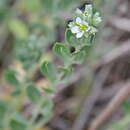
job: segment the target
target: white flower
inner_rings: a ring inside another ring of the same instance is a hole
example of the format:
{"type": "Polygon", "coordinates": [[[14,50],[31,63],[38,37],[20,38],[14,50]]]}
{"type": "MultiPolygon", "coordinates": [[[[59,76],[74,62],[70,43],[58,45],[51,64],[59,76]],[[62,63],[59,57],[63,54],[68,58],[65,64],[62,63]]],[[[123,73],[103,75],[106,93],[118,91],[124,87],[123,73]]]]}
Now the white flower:
{"type": "Polygon", "coordinates": [[[76,34],[77,39],[78,38],[80,38],[84,35],[83,34],[90,31],[90,27],[87,22],[83,20],[79,17],[78,16],[75,20],[75,22],[71,22],[69,25],[70,28],[72,33],[76,34]]]}
{"type": "Polygon", "coordinates": [[[91,26],[90,29],[90,33],[92,34],[94,34],[99,31],[94,27],[91,26]]]}
{"type": "Polygon", "coordinates": [[[76,38],[80,38],[84,36],[87,38],[90,35],[95,35],[96,32],[98,32],[97,28],[99,24],[102,20],[100,16],[99,12],[97,12],[93,13],[93,10],[92,5],[87,5],[85,6],[85,10],[83,13],[80,9],[76,9],[76,15],[77,17],[72,21],[74,22],[70,22],[69,25],[68,25],[71,31],[76,37],[76,38]]]}
{"type": "Polygon", "coordinates": [[[77,25],[78,24],[82,24],[82,21],[80,17],[77,17],[76,20],[77,25]]]}
{"type": "Polygon", "coordinates": [[[97,26],[101,23],[102,19],[100,16],[99,12],[96,12],[93,17],[93,23],[96,27],[97,26]]]}
{"type": "Polygon", "coordinates": [[[78,32],[76,35],[77,38],[81,38],[83,36],[84,32],[78,32]]]}
{"type": "Polygon", "coordinates": [[[75,22],[70,22],[69,26],[71,30],[72,33],[76,34],[77,39],[78,38],[81,38],[86,31],[87,33],[90,29],[90,28],[87,22],[86,22],[79,17],[78,16],[75,20],[75,22]]]}
{"type": "Polygon", "coordinates": [[[79,31],[79,27],[77,26],[73,26],[71,29],[72,33],[78,33],[79,31]]]}
{"type": "Polygon", "coordinates": [[[77,8],[76,10],[76,14],[81,15],[83,14],[81,10],[77,8]]]}

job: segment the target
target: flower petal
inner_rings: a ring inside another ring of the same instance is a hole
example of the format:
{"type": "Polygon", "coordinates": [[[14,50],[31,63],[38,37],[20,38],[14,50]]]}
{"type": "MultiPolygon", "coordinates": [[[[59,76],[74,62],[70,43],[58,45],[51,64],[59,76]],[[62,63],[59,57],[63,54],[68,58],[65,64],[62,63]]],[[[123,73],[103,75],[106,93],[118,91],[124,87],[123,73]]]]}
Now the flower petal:
{"type": "Polygon", "coordinates": [[[76,20],[77,25],[78,24],[82,24],[82,21],[80,17],[77,17],[76,20]]]}
{"type": "Polygon", "coordinates": [[[73,23],[71,21],[68,25],[70,28],[73,27],[73,23]]]}
{"type": "Polygon", "coordinates": [[[91,29],[90,25],[86,30],[86,32],[89,32],[91,29]]]}
{"type": "Polygon", "coordinates": [[[78,32],[76,35],[77,38],[81,38],[83,36],[84,32],[78,32]]]}
{"type": "Polygon", "coordinates": [[[74,33],[78,33],[79,31],[79,27],[77,26],[75,26],[71,28],[71,32],[74,33]]]}
{"type": "Polygon", "coordinates": [[[91,29],[90,33],[94,34],[99,31],[94,27],[91,27],[91,29]]]}
{"type": "Polygon", "coordinates": [[[88,23],[86,21],[82,21],[83,24],[87,26],[88,26],[88,23]]]}
{"type": "Polygon", "coordinates": [[[96,27],[97,26],[101,23],[102,19],[100,16],[99,12],[96,12],[93,17],[93,23],[96,27]]]}
{"type": "Polygon", "coordinates": [[[77,14],[81,15],[82,13],[82,11],[81,10],[77,8],[76,10],[76,14],[77,14]]]}

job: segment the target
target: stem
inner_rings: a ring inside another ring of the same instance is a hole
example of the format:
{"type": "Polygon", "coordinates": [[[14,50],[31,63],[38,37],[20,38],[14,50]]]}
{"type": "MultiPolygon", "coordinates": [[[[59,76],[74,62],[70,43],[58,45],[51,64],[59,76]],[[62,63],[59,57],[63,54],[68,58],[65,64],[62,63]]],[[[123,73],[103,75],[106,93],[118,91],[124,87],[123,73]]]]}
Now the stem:
{"type": "Polygon", "coordinates": [[[50,115],[49,115],[46,117],[45,117],[39,121],[36,125],[36,128],[40,128],[44,125],[51,119],[52,115],[51,113],[50,115]]]}
{"type": "Polygon", "coordinates": [[[37,117],[40,111],[42,103],[41,99],[37,106],[34,112],[33,113],[32,117],[29,123],[28,129],[26,130],[32,130],[33,128],[33,124],[34,124],[37,117]]]}

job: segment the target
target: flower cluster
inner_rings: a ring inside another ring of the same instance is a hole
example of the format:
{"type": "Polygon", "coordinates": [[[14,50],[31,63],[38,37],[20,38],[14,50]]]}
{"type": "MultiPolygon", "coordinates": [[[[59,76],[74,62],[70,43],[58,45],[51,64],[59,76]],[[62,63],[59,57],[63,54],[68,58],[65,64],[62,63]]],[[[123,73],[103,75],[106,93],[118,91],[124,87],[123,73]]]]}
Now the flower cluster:
{"type": "Polygon", "coordinates": [[[76,35],[76,38],[80,38],[84,36],[87,37],[90,35],[93,35],[91,34],[96,35],[94,34],[98,31],[97,28],[98,26],[102,20],[100,16],[99,12],[98,12],[93,13],[93,10],[92,5],[86,5],[85,8],[84,12],[83,12],[79,9],[76,10],[76,16],[73,21],[68,24],[70,25],[68,25],[72,33],[76,35]]]}

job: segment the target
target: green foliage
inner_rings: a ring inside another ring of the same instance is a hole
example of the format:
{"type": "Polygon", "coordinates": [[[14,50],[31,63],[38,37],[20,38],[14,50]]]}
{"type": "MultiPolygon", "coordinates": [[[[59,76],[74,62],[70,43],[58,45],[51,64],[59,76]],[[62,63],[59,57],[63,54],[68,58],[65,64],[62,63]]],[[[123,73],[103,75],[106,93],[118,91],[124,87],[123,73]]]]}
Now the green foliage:
{"type": "Polygon", "coordinates": [[[26,3],[27,7],[27,11],[28,10],[32,12],[38,12],[42,10],[40,9],[42,9],[40,0],[32,0],[34,1],[30,0],[26,1],[27,0],[22,0],[26,3]],[[30,5],[30,3],[31,3],[31,4],[30,5]]]}
{"type": "Polygon", "coordinates": [[[110,130],[128,130],[129,129],[130,119],[130,115],[128,113],[123,119],[113,124],[110,128],[110,130]]]}
{"type": "MultiPolygon", "coordinates": [[[[12,45],[12,48],[8,47],[13,51],[13,57],[11,65],[11,69],[7,69],[4,76],[9,85],[14,87],[10,89],[9,98],[10,99],[6,98],[0,101],[0,129],[19,130],[31,130],[36,128],[40,128],[47,123],[52,118],[53,114],[53,107],[54,105],[51,94],[54,94],[59,83],[63,83],[68,84],[70,78],[74,71],[73,64],[81,64],[85,61],[88,50],[87,50],[92,43],[95,38],[95,32],[87,33],[82,38],[78,39],[76,34],[72,32],[72,27],[67,27],[65,35],[65,43],[56,42],[53,47],[53,50],[56,56],[62,60],[61,65],[53,63],[56,59],[51,55],[50,48],[57,39],[56,33],[56,29],[59,25],[65,27],[65,20],[62,14],[67,13],[74,9],[78,5],[80,1],[78,0],[28,0],[14,1],[10,2],[7,0],[0,0],[0,22],[3,26],[3,33],[3,37],[5,34],[8,36],[3,38],[5,43],[9,43],[9,45],[12,45]],[[50,82],[50,87],[46,86],[43,88],[44,92],[40,92],[39,86],[35,83],[35,79],[31,78],[37,73],[37,70],[39,70],[39,66],[42,73],[50,82]],[[31,114],[31,118],[25,118],[22,113],[23,113],[23,108],[26,103],[26,99],[34,105],[31,114]],[[75,51],[71,53],[71,47],[74,47],[75,51]],[[44,57],[46,60],[40,65],[39,65],[44,57]],[[46,58],[46,54],[50,56],[50,60],[46,58]],[[6,100],[10,100],[8,104],[6,100]],[[38,118],[40,113],[41,117],[38,118]]],[[[92,21],[92,19],[87,21],[92,22],[91,26],[95,26],[97,30],[100,21],[99,14],[95,14],[92,21]]],[[[80,14],[75,14],[73,21],[75,24],[76,17],[81,16],[82,19],[84,13],[80,14]]],[[[93,11],[86,9],[85,11],[89,14],[93,15],[93,11]]],[[[92,27],[90,31],[94,31],[92,27]]]]}
{"type": "MultiPolygon", "coordinates": [[[[40,37],[39,39],[35,36],[37,41],[42,40],[42,45],[49,44],[47,43],[43,43],[43,41],[46,42],[53,42],[54,41],[56,36],[55,35],[55,31],[53,26],[55,25],[48,26],[50,25],[46,25],[46,23],[38,22],[40,23],[33,23],[30,28],[31,28],[31,31],[35,33],[42,33],[43,34],[42,39],[40,37]]],[[[35,41],[34,38],[33,40],[35,41]]]]}
{"type": "Polygon", "coordinates": [[[43,88],[46,93],[53,93],[54,92],[52,88],[43,88]]]}
{"type": "Polygon", "coordinates": [[[18,96],[21,92],[20,83],[18,79],[17,78],[18,74],[15,70],[11,69],[7,69],[5,72],[5,80],[10,84],[11,84],[14,89],[12,92],[12,96],[18,96]]]}
{"type": "Polygon", "coordinates": [[[59,3],[59,7],[62,8],[66,9],[69,5],[70,4],[71,4],[75,1],[71,0],[65,0],[67,1],[60,0],[59,3]]]}
{"type": "Polygon", "coordinates": [[[40,93],[36,86],[32,84],[31,84],[27,87],[26,92],[27,90],[27,95],[30,100],[35,103],[39,103],[39,100],[42,98],[40,93]]]}
{"type": "MultiPolygon", "coordinates": [[[[83,13],[81,10],[77,9],[76,11],[76,15],[73,20],[73,21],[68,24],[69,28],[66,29],[65,36],[66,42],[69,44],[63,43],[55,43],[53,50],[57,56],[61,58],[63,61],[65,66],[59,67],[62,71],[60,74],[60,80],[67,79],[68,79],[72,72],[72,65],[75,64],[82,64],[85,59],[87,51],[86,52],[88,44],[90,46],[92,43],[98,30],[96,26],[101,22],[101,17],[100,17],[98,12],[94,12],[93,9],[92,5],[87,5],[85,6],[85,10],[83,13]],[[70,51],[70,46],[74,47],[75,49],[75,50],[72,54],[70,51]],[[93,18],[93,14],[95,16],[96,13],[96,17],[93,18]],[[94,20],[96,21],[94,25],[94,20]]],[[[51,79],[55,80],[52,74],[53,71],[55,75],[56,73],[52,68],[50,63],[46,62],[44,62],[41,68],[43,73],[48,79],[53,80],[51,79]]],[[[58,84],[57,82],[56,84],[58,84]]]]}
{"type": "Polygon", "coordinates": [[[45,50],[43,49],[45,45],[42,43],[43,39],[44,38],[40,38],[38,39],[34,36],[30,36],[29,38],[25,40],[21,40],[17,41],[15,48],[15,50],[16,58],[22,62],[23,63],[23,67],[28,70],[34,67],[38,61],[39,61],[43,51],[45,50]]]}
{"type": "Polygon", "coordinates": [[[19,84],[19,82],[17,78],[17,74],[16,71],[12,70],[13,69],[8,69],[7,71],[6,69],[5,76],[5,80],[10,84],[14,86],[18,86],[19,84]]]}
{"type": "Polygon", "coordinates": [[[0,20],[1,20],[5,19],[8,14],[7,15],[7,11],[9,11],[8,4],[7,0],[0,0],[0,20]]]}
{"type": "Polygon", "coordinates": [[[60,57],[65,63],[66,64],[71,62],[71,54],[69,48],[64,44],[60,43],[56,43],[53,48],[54,51],[56,55],[60,57]]]}
{"type": "Polygon", "coordinates": [[[53,83],[56,81],[57,77],[56,66],[50,62],[46,61],[41,65],[41,71],[43,74],[44,75],[53,83]]]}
{"type": "Polygon", "coordinates": [[[66,29],[65,36],[66,42],[70,45],[74,47],[75,47],[79,48],[80,44],[79,46],[79,40],[77,39],[76,38],[73,34],[70,29],[66,29]]]}
{"type": "Polygon", "coordinates": [[[11,32],[15,35],[16,38],[23,39],[27,38],[29,33],[28,30],[28,29],[24,23],[17,19],[12,19],[14,20],[10,20],[9,24],[9,28],[11,32]]]}
{"type": "Polygon", "coordinates": [[[17,113],[15,114],[14,114],[10,122],[10,124],[11,130],[28,130],[26,129],[27,127],[27,120],[21,115],[17,113]]]}
{"type": "Polygon", "coordinates": [[[41,0],[42,4],[42,5],[44,8],[48,13],[52,13],[57,11],[57,6],[58,0],[53,1],[51,0],[41,0]]]}
{"type": "Polygon", "coordinates": [[[41,113],[45,116],[49,115],[48,114],[48,112],[49,114],[53,107],[53,101],[51,99],[47,98],[46,98],[42,100],[44,101],[43,102],[41,107],[42,109],[41,108],[41,113]]]}
{"type": "Polygon", "coordinates": [[[73,68],[71,67],[60,67],[61,73],[61,80],[67,82],[71,75],[73,71],[73,68]]]}
{"type": "Polygon", "coordinates": [[[54,105],[52,100],[48,98],[44,98],[42,101],[41,110],[39,111],[42,116],[43,114],[44,118],[39,120],[37,124],[38,127],[40,127],[46,124],[52,117],[53,113],[52,114],[53,110],[52,110],[54,105]]]}
{"type": "Polygon", "coordinates": [[[126,100],[122,106],[124,111],[124,113],[128,114],[129,112],[130,107],[130,103],[127,99],[127,102],[126,100]]]}
{"type": "Polygon", "coordinates": [[[110,126],[109,130],[128,130],[129,129],[130,119],[130,113],[129,115],[130,109],[130,104],[129,100],[126,100],[122,105],[123,114],[124,114],[122,118],[120,120],[114,121],[114,123],[110,126]]]}
{"type": "Polygon", "coordinates": [[[73,63],[76,64],[82,64],[84,60],[86,55],[85,52],[86,51],[77,51],[79,52],[75,52],[71,55],[73,55],[73,63]]]}
{"type": "Polygon", "coordinates": [[[4,102],[0,100],[0,128],[3,128],[3,120],[5,117],[7,110],[7,106],[6,102],[4,102]]]}

